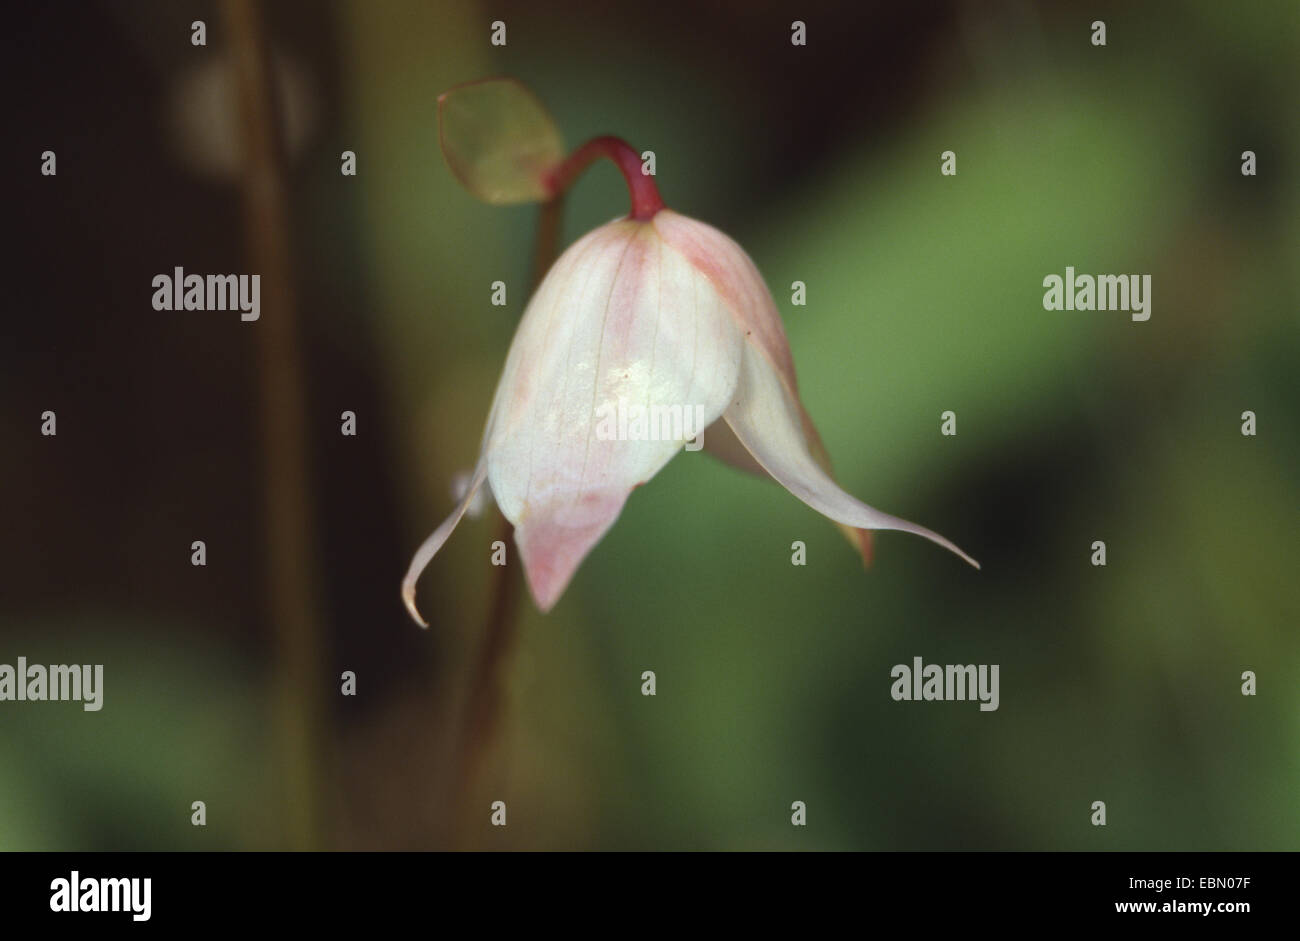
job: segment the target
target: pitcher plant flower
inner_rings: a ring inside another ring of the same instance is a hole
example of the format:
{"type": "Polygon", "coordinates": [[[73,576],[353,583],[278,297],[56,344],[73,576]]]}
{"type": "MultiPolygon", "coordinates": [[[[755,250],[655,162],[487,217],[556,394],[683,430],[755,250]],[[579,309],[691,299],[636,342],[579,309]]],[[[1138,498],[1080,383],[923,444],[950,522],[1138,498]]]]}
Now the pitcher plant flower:
{"type": "Polygon", "coordinates": [[[550,119],[531,94],[509,79],[461,85],[439,99],[442,146],[454,173],[477,195],[492,203],[555,200],[591,162],[611,158],[627,180],[632,210],[577,240],[550,267],[528,303],[511,344],[487,419],[477,463],[460,504],[417,550],[402,585],[402,600],[417,623],[426,624],[415,606],[415,581],[452,533],[485,480],[503,515],[510,521],[532,595],[542,612],[556,604],[581,562],[615,521],[632,490],[648,481],[687,443],[679,436],[611,433],[610,411],[640,405],[641,414],[692,412],[700,416],[705,448],[732,464],[764,474],[845,530],[866,561],[871,555],[870,530],[897,530],[923,536],[979,568],[977,562],[942,535],[858,501],[834,482],[822,442],[799,397],[791,352],[775,302],[753,261],[737,243],[718,230],[665,207],[652,176],[644,174],[640,155],[617,137],[597,137],[566,157],[550,119]]]}

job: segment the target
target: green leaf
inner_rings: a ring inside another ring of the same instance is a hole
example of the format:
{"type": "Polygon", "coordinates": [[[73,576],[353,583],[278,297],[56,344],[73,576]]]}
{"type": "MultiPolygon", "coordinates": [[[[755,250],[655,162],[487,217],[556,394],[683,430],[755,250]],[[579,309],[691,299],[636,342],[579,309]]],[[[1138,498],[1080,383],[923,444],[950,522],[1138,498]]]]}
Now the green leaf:
{"type": "Polygon", "coordinates": [[[439,97],[440,143],[445,157],[454,174],[473,195],[496,206],[548,200],[552,196],[545,177],[565,158],[564,143],[552,118],[535,95],[515,79],[494,78],[457,85],[439,97]]]}

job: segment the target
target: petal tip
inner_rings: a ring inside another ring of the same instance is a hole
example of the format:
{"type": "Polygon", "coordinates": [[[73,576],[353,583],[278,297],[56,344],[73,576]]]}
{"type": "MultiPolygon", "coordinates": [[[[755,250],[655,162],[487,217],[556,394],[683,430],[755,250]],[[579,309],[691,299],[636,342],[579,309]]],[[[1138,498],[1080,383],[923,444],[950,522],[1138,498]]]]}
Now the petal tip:
{"type": "MultiPolygon", "coordinates": [[[[979,562],[949,540],[939,537],[938,541],[932,539],[945,548],[947,548],[962,559],[976,570],[981,570],[981,565],[979,562]]],[[[929,539],[928,533],[919,533],[929,539]]]]}
{"type": "Polygon", "coordinates": [[[578,503],[558,507],[551,505],[530,508],[526,518],[516,524],[514,535],[531,594],[539,609],[545,614],[558,602],[583,560],[618,517],[628,494],[617,489],[603,492],[588,492],[578,503]]]}
{"type": "Polygon", "coordinates": [[[541,614],[548,614],[558,602],[561,592],[551,592],[545,595],[539,594],[535,587],[532,590],[535,603],[541,614]]]}
{"type": "Polygon", "coordinates": [[[571,568],[566,565],[562,568],[554,567],[549,560],[544,561],[536,556],[525,556],[525,573],[530,592],[537,607],[543,615],[550,612],[564,592],[576,568],[576,564],[571,568]]]}
{"type": "Polygon", "coordinates": [[[869,570],[874,558],[874,541],[871,534],[871,530],[862,528],[854,528],[854,534],[856,538],[856,547],[860,555],[864,571],[869,570]]]}
{"type": "Polygon", "coordinates": [[[403,604],[412,619],[421,627],[427,629],[429,626],[428,622],[422,617],[415,603],[415,586],[414,581],[408,580],[404,580],[401,591],[403,604]]]}

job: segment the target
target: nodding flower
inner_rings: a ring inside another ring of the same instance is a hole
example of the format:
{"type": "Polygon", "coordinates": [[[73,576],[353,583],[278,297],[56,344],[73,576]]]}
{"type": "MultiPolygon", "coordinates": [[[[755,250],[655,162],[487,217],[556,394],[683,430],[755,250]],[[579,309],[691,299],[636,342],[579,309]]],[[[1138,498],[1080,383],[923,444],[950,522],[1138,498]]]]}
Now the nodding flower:
{"type": "Polygon", "coordinates": [[[735,241],[716,229],[664,207],[652,178],[642,173],[636,152],[615,138],[598,138],[574,156],[592,147],[619,163],[632,192],[632,212],[583,236],[558,258],[539,284],[515,333],[489,413],[476,467],[461,503],[418,549],[403,582],[402,597],[412,617],[424,625],[414,601],[416,579],[452,533],[485,480],[505,517],[511,522],[531,593],[543,612],[555,605],[584,558],[616,520],[633,488],[649,481],[686,443],[671,437],[600,434],[601,419],[622,403],[700,413],[705,447],[729,462],[768,475],[813,509],[843,526],[865,558],[870,558],[870,530],[897,530],[916,534],[943,546],[977,568],[977,562],[942,535],[862,503],[836,484],[818,434],[799,399],[791,353],[776,305],[753,261],[735,241]]]}

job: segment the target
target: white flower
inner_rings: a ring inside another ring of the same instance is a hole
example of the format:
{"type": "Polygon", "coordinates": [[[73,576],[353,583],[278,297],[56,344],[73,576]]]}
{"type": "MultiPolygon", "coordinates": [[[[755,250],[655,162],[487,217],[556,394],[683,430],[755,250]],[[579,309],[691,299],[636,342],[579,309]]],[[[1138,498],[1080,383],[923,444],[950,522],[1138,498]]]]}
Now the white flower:
{"type": "MultiPolygon", "coordinates": [[[[646,219],[623,218],[604,225],[577,241],[555,262],[530,301],[514,337],[487,422],[480,456],[464,500],[416,552],[402,586],[403,599],[415,620],[424,623],[414,604],[416,578],[451,534],[486,478],[504,515],[510,520],[534,600],[544,612],[555,604],[583,559],[618,517],[631,490],[649,480],[684,446],[682,440],[633,440],[597,433],[599,418],[621,402],[703,411],[705,445],[754,462],[795,496],[834,521],[854,530],[902,530],[930,539],[978,567],[976,562],[941,535],[868,506],[839,488],[830,475],[821,443],[798,397],[791,354],[775,303],[749,256],[717,229],[663,208],[646,219]]],[[[867,551],[866,532],[861,532],[860,547],[867,551]]]]}

